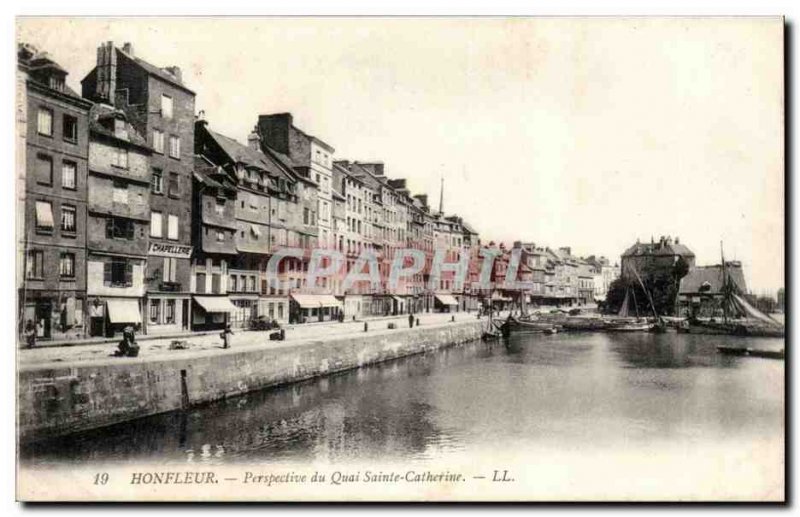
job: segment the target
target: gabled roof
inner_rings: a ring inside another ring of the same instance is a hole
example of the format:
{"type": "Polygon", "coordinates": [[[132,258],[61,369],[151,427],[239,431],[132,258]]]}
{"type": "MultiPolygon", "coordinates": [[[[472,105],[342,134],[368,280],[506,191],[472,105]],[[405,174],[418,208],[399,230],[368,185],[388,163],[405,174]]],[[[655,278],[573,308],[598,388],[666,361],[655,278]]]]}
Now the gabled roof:
{"type": "MultiPolygon", "coordinates": [[[[717,294],[721,293],[723,276],[721,265],[710,265],[691,268],[687,274],[681,279],[679,291],[680,294],[692,294],[696,293],[713,294],[717,294]]],[[[746,293],[746,284],[741,264],[736,262],[728,262],[726,268],[727,273],[741,293],[746,293]]]]}
{"type": "Polygon", "coordinates": [[[190,89],[175,77],[164,70],[138,57],[132,56],[128,54],[118,47],[116,51],[134,62],[149,74],[154,76],[164,81],[193,95],[195,95],[194,91],[190,89]]]}

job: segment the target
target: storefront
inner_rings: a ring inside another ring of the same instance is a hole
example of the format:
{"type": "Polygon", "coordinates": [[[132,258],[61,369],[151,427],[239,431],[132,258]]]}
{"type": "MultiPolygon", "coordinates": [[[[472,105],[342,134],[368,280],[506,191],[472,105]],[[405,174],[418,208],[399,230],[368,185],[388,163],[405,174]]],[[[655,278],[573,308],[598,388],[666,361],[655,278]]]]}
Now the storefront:
{"type": "Polygon", "coordinates": [[[121,333],[125,327],[130,326],[138,333],[142,331],[142,317],[139,299],[126,299],[122,298],[112,299],[93,298],[89,304],[89,335],[111,337],[121,333]]]}
{"type": "Polygon", "coordinates": [[[343,309],[342,304],[334,295],[302,294],[292,294],[290,297],[291,301],[290,306],[290,323],[304,323],[320,321],[332,321],[338,319],[343,309]]]}
{"type": "Polygon", "coordinates": [[[37,339],[43,340],[52,339],[75,339],[83,337],[85,333],[84,324],[84,302],[83,293],[67,291],[60,291],[56,293],[37,291],[28,291],[22,309],[22,320],[19,327],[22,333],[29,321],[33,324],[36,331],[37,339]]]}
{"type": "Polygon", "coordinates": [[[434,298],[435,300],[435,310],[438,312],[456,312],[459,304],[457,300],[454,296],[447,294],[435,294],[434,298]]]}
{"type": "Polygon", "coordinates": [[[224,329],[229,322],[231,314],[236,312],[237,308],[233,304],[227,296],[194,296],[192,310],[192,330],[217,330],[224,329]]]}

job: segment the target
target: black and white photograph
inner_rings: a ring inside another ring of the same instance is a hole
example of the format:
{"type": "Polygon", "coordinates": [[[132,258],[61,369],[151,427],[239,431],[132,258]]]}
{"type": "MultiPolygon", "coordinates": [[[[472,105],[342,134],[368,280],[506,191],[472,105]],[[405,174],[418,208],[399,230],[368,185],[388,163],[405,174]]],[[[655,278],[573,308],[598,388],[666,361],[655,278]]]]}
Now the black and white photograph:
{"type": "Polygon", "coordinates": [[[786,372],[785,71],[786,19],[778,16],[520,16],[516,17],[232,16],[135,17],[19,16],[15,19],[14,155],[14,251],[15,288],[5,293],[15,317],[15,397],[17,499],[26,502],[786,502],[786,372]]]}

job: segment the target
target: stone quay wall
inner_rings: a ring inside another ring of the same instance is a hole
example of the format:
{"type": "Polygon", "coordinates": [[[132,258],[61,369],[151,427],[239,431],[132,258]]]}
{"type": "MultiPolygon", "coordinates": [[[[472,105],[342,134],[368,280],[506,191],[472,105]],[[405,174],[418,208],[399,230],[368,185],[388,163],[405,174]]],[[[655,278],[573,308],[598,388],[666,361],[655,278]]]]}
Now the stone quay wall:
{"type": "Polygon", "coordinates": [[[21,367],[18,371],[18,429],[20,442],[30,442],[110,425],[242,394],[255,390],[282,385],[466,342],[480,337],[483,321],[477,320],[410,329],[380,330],[329,339],[292,342],[277,342],[241,349],[202,351],[176,350],[173,357],[110,358],[97,361],[40,364],[21,367]]]}

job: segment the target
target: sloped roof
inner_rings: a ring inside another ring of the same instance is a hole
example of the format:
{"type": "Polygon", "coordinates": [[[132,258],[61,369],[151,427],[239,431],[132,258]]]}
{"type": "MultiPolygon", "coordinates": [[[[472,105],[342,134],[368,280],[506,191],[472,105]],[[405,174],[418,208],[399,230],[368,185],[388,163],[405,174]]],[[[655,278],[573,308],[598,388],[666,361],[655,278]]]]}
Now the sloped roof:
{"type": "MultiPolygon", "coordinates": [[[[691,268],[685,277],[681,278],[679,293],[684,294],[699,293],[703,285],[707,283],[709,288],[702,290],[707,294],[720,294],[722,286],[722,269],[721,265],[713,265],[711,266],[703,266],[691,268]]],[[[746,284],[742,268],[740,264],[732,263],[728,263],[727,268],[727,273],[742,294],[746,292],[746,284]]]]}
{"type": "Polygon", "coordinates": [[[684,244],[672,242],[663,242],[658,241],[651,243],[645,243],[637,242],[626,250],[622,256],[651,255],[668,256],[676,255],[693,257],[694,253],[684,244]]]}
{"type": "Polygon", "coordinates": [[[90,131],[118,140],[126,141],[149,150],[152,150],[144,137],[128,122],[127,117],[123,111],[108,105],[96,103],[90,109],[90,131]],[[104,126],[101,121],[111,118],[121,117],[125,119],[126,130],[128,135],[127,140],[119,137],[111,130],[104,126]]]}
{"type": "Polygon", "coordinates": [[[157,77],[162,80],[187,92],[195,96],[195,92],[187,87],[183,82],[178,80],[176,77],[162,69],[138,57],[128,54],[119,48],[116,48],[117,52],[132,60],[133,61],[148,73],[157,77]]]}

